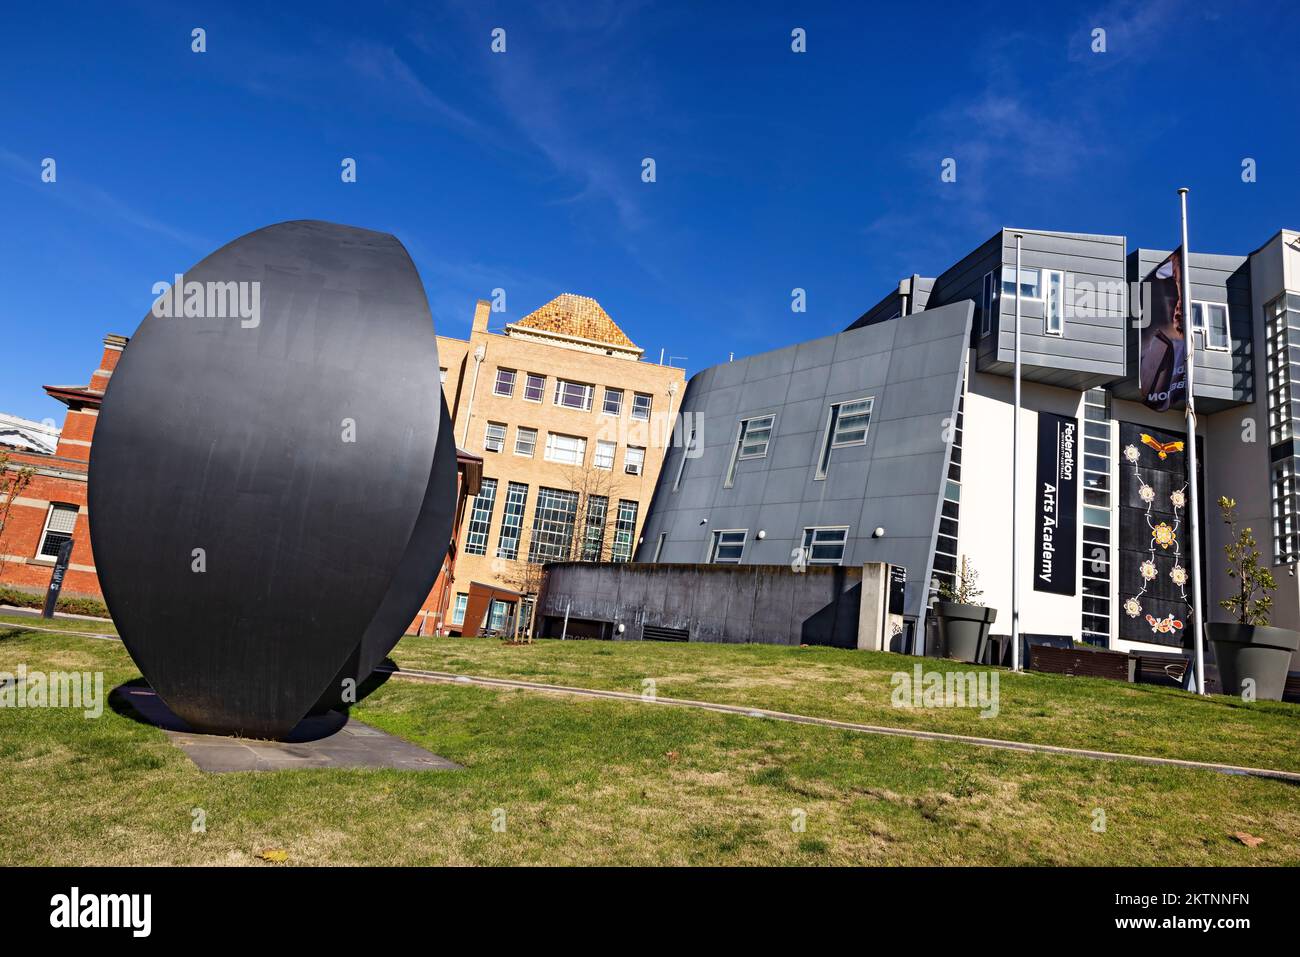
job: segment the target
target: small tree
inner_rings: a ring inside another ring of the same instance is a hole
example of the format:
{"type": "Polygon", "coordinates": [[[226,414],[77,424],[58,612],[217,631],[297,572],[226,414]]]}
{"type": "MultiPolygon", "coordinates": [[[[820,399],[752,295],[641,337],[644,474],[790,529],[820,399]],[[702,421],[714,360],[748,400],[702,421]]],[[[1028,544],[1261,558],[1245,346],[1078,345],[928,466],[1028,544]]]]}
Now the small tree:
{"type": "Polygon", "coordinates": [[[984,592],[977,587],[978,574],[971,564],[967,556],[963,555],[961,559],[961,566],[956,578],[955,587],[945,582],[940,583],[940,596],[946,601],[982,607],[983,603],[980,599],[984,592]]]}
{"type": "Polygon", "coordinates": [[[1227,574],[1239,582],[1239,590],[1237,595],[1222,600],[1218,603],[1236,618],[1241,625],[1268,626],[1272,601],[1270,593],[1277,588],[1272,572],[1260,565],[1260,554],[1250,526],[1237,531],[1236,500],[1221,496],[1218,503],[1224,521],[1233,539],[1223,546],[1228,562],[1227,574]]]}
{"type": "Polygon", "coordinates": [[[29,466],[10,465],[10,453],[0,451],[0,571],[3,570],[6,550],[3,546],[6,528],[14,501],[21,496],[30,483],[34,474],[34,469],[29,466]]]}

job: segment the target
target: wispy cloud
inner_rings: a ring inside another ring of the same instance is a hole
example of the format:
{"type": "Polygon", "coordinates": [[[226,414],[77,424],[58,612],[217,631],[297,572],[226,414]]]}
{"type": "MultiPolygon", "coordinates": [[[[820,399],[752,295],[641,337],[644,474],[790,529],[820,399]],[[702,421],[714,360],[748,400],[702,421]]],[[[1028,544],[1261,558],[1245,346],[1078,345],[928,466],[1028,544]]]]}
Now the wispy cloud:
{"type": "Polygon", "coordinates": [[[359,75],[370,80],[395,86],[443,121],[465,133],[478,137],[483,133],[482,124],[438,95],[418,76],[416,72],[392,47],[368,41],[356,41],[349,46],[346,56],[346,64],[359,75]]]}
{"type": "Polygon", "coordinates": [[[171,225],[146,213],[99,186],[75,175],[66,165],[57,168],[57,181],[48,184],[40,182],[41,159],[24,157],[0,146],[0,163],[11,180],[35,190],[82,215],[103,220],[120,227],[124,226],[163,237],[173,242],[195,249],[210,250],[213,244],[206,238],[171,225]]]}

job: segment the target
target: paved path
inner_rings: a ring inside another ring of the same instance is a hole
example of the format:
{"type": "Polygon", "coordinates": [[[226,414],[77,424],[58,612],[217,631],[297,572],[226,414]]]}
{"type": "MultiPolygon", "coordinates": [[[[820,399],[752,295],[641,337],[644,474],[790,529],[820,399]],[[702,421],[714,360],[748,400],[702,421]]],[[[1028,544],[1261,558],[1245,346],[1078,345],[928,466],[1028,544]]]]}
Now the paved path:
{"type": "MultiPolygon", "coordinates": [[[[646,697],[635,693],[555,685],[517,680],[398,668],[393,669],[381,667],[377,671],[402,679],[425,682],[464,684],[682,707],[687,707],[721,713],[840,729],[859,733],[913,738],[1006,750],[1103,760],[1125,761],[1156,766],[1174,767],[1278,780],[1300,785],[1300,773],[1280,770],[1067,747],[1036,743],[864,724],[749,707],[658,696],[646,697]]],[[[0,623],[0,628],[9,627],[77,635],[90,638],[118,640],[117,636],[5,623],[0,623]]]]}
{"type": "Polygon", "coordinates": [[[1104,760],[1126,761],[1150,765],[1174,767],[1280,780],[1300,785],[1300,773],[1271,769],[1084,749],[946,733],[863,724],[749,707],[658,696],[646,697],[633,693],[555,685],[509,679],[461,675],[441,672],[380,668],[393,677],[416,681],[466,684],[627,701],[641,703],[693,708],[721,713],[833,728],[867,734],[903,737],[1007,750],[1104,760]]]}

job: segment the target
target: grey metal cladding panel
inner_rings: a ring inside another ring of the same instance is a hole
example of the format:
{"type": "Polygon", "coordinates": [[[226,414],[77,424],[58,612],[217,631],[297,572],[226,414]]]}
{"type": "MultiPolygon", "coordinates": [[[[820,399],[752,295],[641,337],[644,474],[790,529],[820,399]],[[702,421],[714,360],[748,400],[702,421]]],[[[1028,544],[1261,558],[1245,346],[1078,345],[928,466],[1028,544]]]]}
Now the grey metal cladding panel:
{"type": "Polygon", "coordinates": [[[966,298],[972,298],[965,290],[974,287],[977,291],[974,298],[978,300],[978,288],[984,274],[998,266],[1001,259],[1001,232],[999,231],[936,278],[931,289],[927,310],[966,298]]]}
{"type": "Polygon", "coordinates": [[[930,296],[935,283],[935,278],[915,277],[913,285],[913,298],[912,313],[919,312],[928,308],[930,296]]]}
{"type": "MultiPolygon", "coordinates": [[[[702,396],[703,402],[694,404],[688,411],[699,412],[706,418],[731,415],[737,412],[743,388],[743,382],[738,381],[725,385],[718,384],[702,396]]],[[[688,410],[684,402],[682,410],[688,410]]],[[[743,370],[738,370],[743,376],[743,370]]],[[[736,365],[732,363],[728,367],[736,365]]]]}
{"type": "Polygon", "coordinates": [[[943,474],[947,461],[946,449],[934,452],[892,457],[876,455],[871,464],[869,491],[873,497],[902,496],[934,492],[930,485],[936,485],[935,476],[943,474]]]}
{"type": "Polygon", "coordinates": [[[901,310],[902,296],[895,290],[885,295],[883,299],[869,309],[847,327],[845,331],[864,327],[886,321],[897,312],[901,310]]]}
{"type": "Polygon", "coordinates": [[[786,437],[800,433],[820,430],[824,427],[827,416],[827,402],[823,396],[796,401],[788,401],[781,409],[777,416],[774,435],[781,440],[780,444],[786,442],[786,437]]]}
{"type": "MultiPolygon", "coordinates": [[[[888,369],[888,384],[892,384],[935,376],[944,372],[950,377],[957,364],[957,357],[964,348],[964,342],[947,339],[904,347],[895,351],[888,369]]],[[[882,408],[882,412],[890,411],[882,408]]]]}
{"type": "Polygon", "coordinates": [[[824,391],[827,397],[842,393],[860,392],[883,386],[888,375],[892,374],[893,366],[902,350],[896,350],[892,353],[877,353],[846,361],[837,361],[830,366],[829,373],[823,383],[824,391]]]}
{"type": "Polygon", "coordinates": [[[830,363],[824,365],[801,370],[792,376],[786,395],[786,404],[812,400],[823,401],[826,394],[826,381],[830,371],[830,363]]]}
{"type": "Polygon", "coordinates": [[[748,417],[776,412],[784,402],[791,377],[786,374],[759,379],[749,379],[742,388],[738,408],[742,417],[748,417]]]}
{"type": "Polygon", "coordinates": [[[929,414],[879,422],[872,426],[875,436],[875,456],[903,455],[908,456],[925,455],[946,447],[944,441],[944,420],[951,416],[951,404],[949,410],[929,414]]]}
{"type": "MultiPolygon", "coordinates": [[[[1074,370],[1100,373],[1123,374],[1124,369],[1122,345],[1063,337],[1040,335],[1026,335],[1022,329],[1022,362],[1054,368],[1066,368],[1074,370]]],[[[1004,329],[1000,336],[1000,360],[1014,361],[1014,330],[1004,329]]]]}
{"type": "Polygon", "coordinates": [[[765,465],[770,469],[794,468],[803,467],[811,469],[820,445],[820,440],[823,433],[821,429],[782,435],[770,445],[765,465]]]}
{"type": "Polygon", "coordinates": [[[887,407],[877,421],[887,421],[893,418],[904,418],[931,413],[939,413],[945,417],[951,414],[954,383],[952,374],[929,376],[889,385],[887,407]]]}
{"type": "MultiPolygon", "coordinates": [[[[1022,262],[1025,267],[1045,267],[1105,279],[1125,279],[1126,238],[1119,236],[1074,234],[1021,230],[1023,237],[1021,246],[1022,262]]],[[[1003,253],[1003,265],[1015,267],[1015,230],[1005,230],[1004,234],[1003,253]]]]}
{"type": "MultiPolygon", "coordinates": [[[[799,344],[796,348],[796,354],[794,366],[795,371],[803,370],[818,366],[828,365],[832,362],[836,345],[835,337],[823,337],[823,338],[799,344]]],[[[881,325],[888,328],[891,324],[886,323],[881,325]]]]}
{"type": "Polygon", "coordinates": [[[793,371],[798,346],[796,345],[745,358],[742,362],[744,369],[744,382],[749,382],[766,379],[780,375],[785,375],[793,371]]]}

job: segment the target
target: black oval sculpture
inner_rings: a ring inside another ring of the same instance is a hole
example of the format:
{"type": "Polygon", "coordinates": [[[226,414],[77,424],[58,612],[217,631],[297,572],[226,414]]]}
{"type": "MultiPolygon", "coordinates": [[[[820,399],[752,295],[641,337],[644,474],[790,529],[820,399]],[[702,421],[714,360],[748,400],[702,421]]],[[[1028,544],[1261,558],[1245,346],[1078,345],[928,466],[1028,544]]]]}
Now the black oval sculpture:
{"type": "Polygon", "coordinates": [[[271,738],[284,736],[319,702],[337,701],[344,678],[364,680],[399,639],[434,582],[448,546],[456,496],[455,446],[440,384],[432,320],[419,276],[402,244],[392,235],[323,222],[295,220],[241,236],[192,267],[158,298],[121,357],[102,405],[91,454],[89,484],[92,546],[105,599],[133,661],[166,704],[195,729],[271,738]]]}

